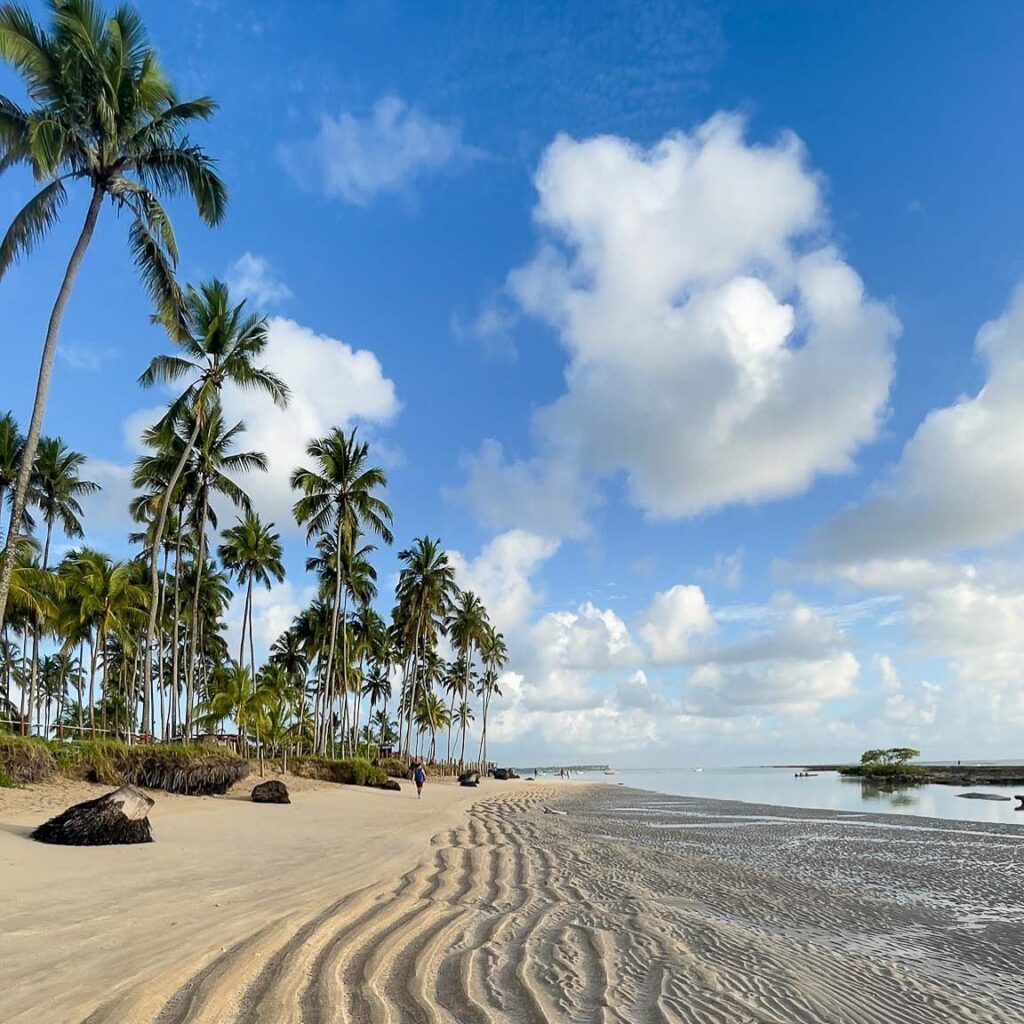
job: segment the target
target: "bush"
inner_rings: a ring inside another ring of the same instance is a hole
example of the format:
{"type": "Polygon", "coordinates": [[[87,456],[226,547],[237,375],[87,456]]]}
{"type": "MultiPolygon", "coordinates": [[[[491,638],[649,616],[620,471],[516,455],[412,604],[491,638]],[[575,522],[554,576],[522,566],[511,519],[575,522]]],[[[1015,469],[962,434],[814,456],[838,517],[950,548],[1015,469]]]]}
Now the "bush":
{"type": "Polygon", "coordinates": [[[14,779],[5,772],[0,769],[0,788],[14,788],[17,784],[14,779]]]}
{"type": "Polygon", "coordinates": [[[409,772],[409,764],[406,759],[397,757],[390,757],[388,758],[380,758],[374,763],[379,767],[390,777],[403,779],[408,778],[409,772]]]}
{"type": "Polygon", "coordinates": [[[292,771],[298,776],[316,779],[333,783],[362,786],[381,787],[388,779],[388,772],[382,767],[373,765],[361,758],[335,759],[313,756],[295,758],[291,763],[292,771]]]}
{"type": "Polygon", "coordinates": [[[890,764],[868,763],[857,766],[850,766],[839,769],[840,773],[846,776],[880,780],[915,782],[924,781],[928,771],[924,766],[904,763],[900,764],[890,764]]]}

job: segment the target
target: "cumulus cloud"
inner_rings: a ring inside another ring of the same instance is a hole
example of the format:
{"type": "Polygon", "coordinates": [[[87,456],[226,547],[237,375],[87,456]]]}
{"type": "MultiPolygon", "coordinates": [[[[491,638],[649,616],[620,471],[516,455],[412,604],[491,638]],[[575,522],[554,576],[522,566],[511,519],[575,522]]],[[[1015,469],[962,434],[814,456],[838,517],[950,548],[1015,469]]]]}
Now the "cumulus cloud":
{"type": "Polygon", "coordinates": [[[227,283],[234,298],[243,298],[251,301],[261,308],[282,303],[292,297],[292,292],[285,283],[276,276],[266,260],[247,251],[229,267],[226,277],[227,283]]]}
{"type": "Polygon", "coordinates": [[[268,344],[263,362],[287,381],[292,393],[287,409],[278,409],[262,393],[242,392],[229,386],[222,396],[227,421],[244,420],[247,429],[243,439],[247,448],[266,453],[270,470],[266,474],[254,473],[240,480],[265,518],[274,520],[281,529],[295,529],[290,518],[294,495],[288,483],[291,472],[305,460],[305,448],[309,440],[336,426],[346,429],[357,423],[384,424],[394,419],[401,407],[393,382],[386,376],[377,357],[369,350],[355,349],[343,341],[318,333],[290,319],[276,317],[269,320],[268,344]]]}
{"type": "Polygon", "coordinates": [[[364,118],[345,111],[335,117],[324,115],[320,121],[319,132],[313,139],[280,147],[279,154],[289,172],[302,185],[355,205],[366,205],[380,194],[405,191],[417,179],[447,166],[477,159],[480,153],[463,141],[461,124],[455,120],[437,120],[396,96],[385,96],[378,100],[364,118]]]}
{"type": "Polygon", "coordinates": [[[554,554],[559,545],[557,541],[522,529],[513,529],[497,536],[487,543],[476,558],[470,559],[457,550],[449,552],[449,558],[455,569],[458,586],[475,592],[487,607],[492,623],[501,631],[509,633],[521,625],[540,599],[533,587],[531,577],[540,565],[554,554]]]}
{"type": "Polygon", "coordinates": [[[656,664],[679,664],[692,657],[694,640],[714,629],[714,620],[701,588],[694,585],[676,585],[666,591],[655,595],[642,617],[639,633],[649,648],[652,661],[656,664]]]}
{"type": "Polygon", "coordinates": [[[840,514],[812,543],[812,557],[839,563],[858,563],[878,559],[900,559],[967,546],[997,545],[1013,539],[1024,527],[1024,422],[1019,401],[1024,390],[1024,283],[1016,288],[1004,315],[984,325],[977,334],[975,349],[987,368],[985,385],[976,394],[929,413],[905,447],[897,465],[865,502],[840,514]]]}
{"type": "Polygon", "coordinates": [[[544,615],[530,630],[530,647],[544,663],[572,669],[605,670],[635,661],[639,653],[635,647],[625,622],[613,610],[600,608],[587,601],[575,611],[552,611],[544,615]]]}
{"type": "Polygon", "coordinates": [[[577,141],[561,135],[548,147],[535,178],[539,199],[534,217],[544,238],[533,261],[509,274],[507,290],[525,311],[553,326],[568,357],[565,394],[534,414],[535,455],[510,460],[493,441],[470,462],[466,494],[489,524],[508,525],[540,508],[566,530],[577,528],[597,481],[624,473],[629,499],[652,519],[674,519],[737,502],[754,502],[798,493],[819,474],[847,471],[857,447],[874,437],[887,400],[898,324],[887,308],[868,297],[858,276],[822,235],[827,221],[818,178],[806,165],[802,144],[791,134],[769,147],[746,143],[741,118],[718,115],[689,135],[675,132],[647,151],[614,136],[577,141]]]}

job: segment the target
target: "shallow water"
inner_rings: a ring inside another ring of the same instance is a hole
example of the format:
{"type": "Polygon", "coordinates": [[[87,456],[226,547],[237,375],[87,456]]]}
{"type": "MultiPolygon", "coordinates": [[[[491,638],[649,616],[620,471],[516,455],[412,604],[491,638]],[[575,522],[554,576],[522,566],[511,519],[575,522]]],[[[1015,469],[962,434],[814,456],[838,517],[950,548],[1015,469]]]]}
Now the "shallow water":
{"type": "Polygon", "coordinates": [[[629,787],[667,794],[739,801],[777,806],[864,813],[912,815],[975,822],[1024,825],[1024,811],[1016,812],[1017,800],[997,801],[965,799],[957,795],[967,791],[1008,796],[1024,791],[1022,786],[974,786],[967,788],[932,785],[905,787],[887,791],[854,779],[846,779],[833,772],[823,773],[811,778],[794,778],[794,769],[740,767],[736,768],[708,768],[699,773],[689,769],[644,770],[624,769],[617,776],[607,776],[602,773],[580,773],[573,777],[615,785],[621,783],[629,787]]]}

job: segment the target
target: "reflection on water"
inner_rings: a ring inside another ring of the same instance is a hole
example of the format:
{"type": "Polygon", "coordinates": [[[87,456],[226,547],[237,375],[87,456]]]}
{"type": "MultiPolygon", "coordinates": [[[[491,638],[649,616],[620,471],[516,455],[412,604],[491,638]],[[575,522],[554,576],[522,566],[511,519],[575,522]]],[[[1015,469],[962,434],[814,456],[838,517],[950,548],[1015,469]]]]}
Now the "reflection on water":
{"type": "MultiPolygon", "coordinates": [[[[998,801],[964,799],[958,795],[969,790],[951,786],[932,785],[901,787],[848,779],[831,772],[805,778],[794,778],[794,769],[750,768],[709,769],[698,773],[690,769],[642,770],[623,769],[619,776],[608,777],[601,774],[582,774],[578,777],[613,785],[617,783],[661,793],[803,808],[814,808],[848,812],[907,814],[955,820],[1024,825],[1024,811],[1015,813],[1016,800],[998,801]]],[[[972,786],[970,792],[1010,796],[1023,787],[972,786]]]]}

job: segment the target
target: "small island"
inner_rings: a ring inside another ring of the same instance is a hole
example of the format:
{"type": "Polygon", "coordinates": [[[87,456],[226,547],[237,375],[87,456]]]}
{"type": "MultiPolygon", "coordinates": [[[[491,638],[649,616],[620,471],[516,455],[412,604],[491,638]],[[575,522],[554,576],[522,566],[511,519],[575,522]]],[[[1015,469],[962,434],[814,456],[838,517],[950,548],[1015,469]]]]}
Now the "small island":
{"type": "Polygon", "coordinates": [[[903,785],[930,784],[961,786],[996,785],[1024,785],[1024,765],[946,764],[930,764],[910,763],[921,754],[913,748],[868,749],[862,756],[860,764],[854,765],[835,764],[806,766],[808,772],[834,771],[846,777],[854,777],[903,785]]]}

